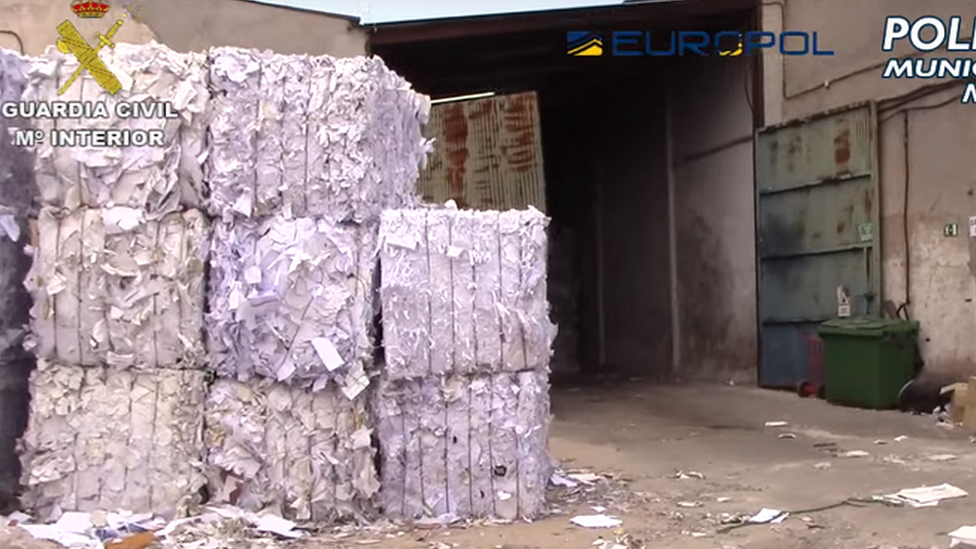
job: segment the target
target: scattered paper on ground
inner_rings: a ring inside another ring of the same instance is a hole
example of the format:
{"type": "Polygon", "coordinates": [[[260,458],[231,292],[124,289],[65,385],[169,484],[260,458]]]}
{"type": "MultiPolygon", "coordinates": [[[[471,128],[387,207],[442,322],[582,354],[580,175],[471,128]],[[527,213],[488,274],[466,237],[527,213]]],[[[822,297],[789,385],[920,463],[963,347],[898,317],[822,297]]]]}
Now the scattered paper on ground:
{"type": "Polygon", "coordinates": [[[937,486],[929,487],[925,486],[911,489],[904,489],[894,494],[884,496],[885,499],[897,503],[908,505],[915,508],[936,506],[941,500],[960,498],[969,495],[963,490],[949,484],[943,484],[937,486]]]}
{"type": "Polygon", "coordinates": [[[605,478],[597,474],[591,473],[575,473],[566,475],[568,478],[583,484],[591,485],[604,479],[605,478]]]}
{"type": "Polygon", "coordinates": [[[615,517],[599,514],[601,515],[582,515],[571,518],[571,523],[584,528],[612,528],[620,526],[623,521],[615,517]]]}
{"type": "Polygon", "coordinates": [[[766,422],[765,423],[765,427],[783,427],[788,425],[788,422],[784,421],[768,421],[766,422]]]}
{"type": "Polygon", "coordinates": [[[931,461],[943,462],[948,461],[952,461],[958,459],[958,456],[951,454],[939,454],[928,456],[928,459],[931,461]]]}
{"type": "Polygon", "coordinates": [[[861,450],[853,450],[851,451],[844,452],[839,456],[847,458],[857,458],[866,457],[870,455],[868,452],[861,450]]]}
{"type": "Polygon", "coordinates": [[[685,472],[679,471],[676,476],[676,478],[683,480],[697,479],[702,480],[706,478],[702,473],[694,471],[685,472]]]}

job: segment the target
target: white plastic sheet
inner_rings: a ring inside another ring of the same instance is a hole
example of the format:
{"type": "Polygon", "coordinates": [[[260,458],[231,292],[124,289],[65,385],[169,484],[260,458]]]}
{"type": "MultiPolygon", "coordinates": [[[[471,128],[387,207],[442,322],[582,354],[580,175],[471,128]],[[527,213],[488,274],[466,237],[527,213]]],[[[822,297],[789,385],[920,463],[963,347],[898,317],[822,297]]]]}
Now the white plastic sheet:
{"type": "Polygon", "coordinates": [[[549,417],[548,375],[542,371],[486,375],[459,375],[421,380],[383,381],[376,395],[375,405],[382,463],[381,503],[386,516],[412,518],[453,514],[462,517],[496,517],[509,520],[537,518],[544,510],[545,491],[551,471],[547,448],[549,417]]]}
{"type": "Polygon", "coordinates": [[[209,292],[210,309],[208,327],[212,367],[223,376],[245,381],[255,376],[307,385],[321,385],[331,379],[349,390],[360,382],[372,356],[373,282],[376,260],[375,229],[356,225],[336,225],[328,221],[305,218],[289,219],[279,217],[262,221],[243,219],[230,222],[215,222],[209,292]]]}
{"type": "Polygon", "coordinates": [[[284,215],[360,222],[375,221],[383,208],[409,207],[418,203],[414,186],[431,145],[420,132],[429,115],[430,99],[417,93],[377,57],[340,58],[281,55],[223,46],[210,51],[210,77],[218,96],[213,103],[208,167],[211,190],[210,213],[220,218],[284,215]]]}
{"type": "Polygon", "coordinates": [[[514,372],[548,368],[555,328],[550,321],[546,289],[546,227],[548,220],[539,210],[496,212],[459,211],[451,209],[385,210],[380,227],[381,295],[386,366],[385,375],[391,379],[406,379],[454,373],[475,373],[514,372]]]}
{"type": "Polygon", "coordinates": [[[79,101],[105,103],[110,114],[109,118],[55,119],[37,119],[35,125],[47,134],[54,129],[62,130],[75,128],[139,130],[164,130],[164,147],[53,147],[49,138],[37,148],[36,178],[42,201],[46,204],[69,208],[121,206],[144,209],[153,216],[179,210],[181,206],[196,207],[202,205],[206,125],[205,117],[209,96],[206,79],[205,56],[199,53],[178,53],[161,44],[153,42],[145,45],[122,44],[101,50],[100,57],[121,82],[124,88],[114,95],[109,94],[85,71],[61,97],[57,90],[79,67],[76,59],[51,48],[44,56],[32,59],[24,101],[79,101]],[[169,102],[179,114],[179,118],[120,118],[114,114],[118,102],[169,102]]]}
{"type": "Polygon", "coordinates": [[[119,207],[104,209],[81,209],[66,213],[48,208],[42,210],[36,224],[34,262],[26,284],[34,296],[30,345],[40,358],[55,359],[70,365],[105,365],[142,369],[162,367],[200,368],[205,356],[203,337],[205,268],[207,259],[208,225],[203,214],[195,210],[169,214],[156,221],[147,221],[142,211],[119,207]]]}
{"type": "Polygon", "coordinates": [[[108,368],[64,366],[41,360],[33,377],[30,422],[24,441],[24,504],[45,519],[62,511],[90,511],[116,509],[155,513],[170,518],[185,512],[203,485],[203,423],[205,381],[203,372],[180,370],[160,370],[152,372],[119,371],[108,368]]]}
{"type": "Polygon", "coordinates": [[[374,452],[363,399],[350,400],[332,384],[319,392],[278,384],[266,385],[220,380],[212,386],[207,405],[207,442],[209,450],[211,493],[217,502],[230,503],[254,512],[274,505],[290,518],[327,522],[341,518],[357,518],[372,513],[373,497],[379,489],[374,463],[374,452]]]}

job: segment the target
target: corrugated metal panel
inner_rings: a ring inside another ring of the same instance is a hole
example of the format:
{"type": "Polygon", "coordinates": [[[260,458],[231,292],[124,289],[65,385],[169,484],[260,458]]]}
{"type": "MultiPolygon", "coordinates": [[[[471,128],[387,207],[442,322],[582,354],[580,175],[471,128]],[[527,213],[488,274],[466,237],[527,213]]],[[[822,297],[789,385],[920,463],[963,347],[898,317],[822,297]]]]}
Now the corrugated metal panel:
{"type": "Polygon", "coordinates": [[[760,132],[756,142],[757,203],[759,240],[759,302],[761,350],[760,384],[770,387],[792,387],[809,376],[806,333],[815,333],[818,324],[837,315],[837,287],[844,286],[850,294],[852,314],[876,314],[879,306],[880,258],[878,226],[877,131],[874,106],[865,105],[825,114],[800,122],[760,132]]]}
{"type": "Polygon", "coordinates": [[[762,191],[783,190],[813,184],[834,178],[857,176],[871,171],[872,147],[876,146],[873,137],[872,117],[869,109],[861,108],[842,112],[821,118],[815,118],[802,124],[790,125],[762,135],[756,151],[756,168],[758,180],[763,182],[762,191]]]}
{"type": "Polygon", "coordinates": [[[537,94],[533,92],[523,93],[433,106],[427,136],[435,139],[434,149],[427,167],[418,181],[418,188],[426,202],[439,203],[452,199],[461,207],[477,209],[522,209],[530,205],[546,212],[545,190],[537,94]]]}

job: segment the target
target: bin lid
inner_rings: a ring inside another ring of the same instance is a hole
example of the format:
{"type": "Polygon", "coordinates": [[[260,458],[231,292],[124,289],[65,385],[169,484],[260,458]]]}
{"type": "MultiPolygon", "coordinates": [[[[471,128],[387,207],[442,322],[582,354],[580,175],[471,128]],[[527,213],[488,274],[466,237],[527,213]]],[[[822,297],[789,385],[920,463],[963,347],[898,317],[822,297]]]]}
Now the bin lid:
{"type": "Polygon", "coordinates": [[[918,332],[919,326],[916,321],[895,320],[872,317],[853,317],[851,318],[841,318],[827,321],[821,324],[818,331],[822,335],[842,335],[868,337],[880,337],[890,334],[904,334],[918,332]]]}

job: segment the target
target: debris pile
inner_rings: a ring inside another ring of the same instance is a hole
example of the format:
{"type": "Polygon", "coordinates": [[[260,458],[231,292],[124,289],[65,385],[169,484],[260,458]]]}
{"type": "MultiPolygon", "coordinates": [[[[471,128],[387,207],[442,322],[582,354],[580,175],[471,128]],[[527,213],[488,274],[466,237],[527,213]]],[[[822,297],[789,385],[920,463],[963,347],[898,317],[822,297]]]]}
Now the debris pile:
{"type": "Polygon", "coordinates": [[[202,55],[179,54],[159,44],[121,45],[105,56],[123,87],[113,95],[102,89],[86,71],[59,97],[59,89],[79,67],[74,57],[54,50],[31,61],[23,100],[52,105],[64,100],[104,106],[106,112],[71,118],[37,118],[38,129],[46,131],[75,128],[159,131],[163,146],[54,146],[49,136],[36,149],[35,174],[42,207],[30,233],[33,264],[26,285],[34,297],[28,345],[41,361],[31,381],[31,415],[24,441],[23,464],[24,501],[47,518],[63,512],[126,509],[172,517],[193,504],[202,485],[203,444],[202,439],[204,380],[203,305],[209,229],[205,214],[193,209],[200,199],[205,128],[203,116],[209,98],[202,55]],[[156,106],[163,110],[132,116],[119,105],[156,106]]]}
{"type": "Polygon", "coordinates": [[[499,212],[459,211],[451,208],[385,211],[381,227],[381,294],[385,361],[375,405],[382,453],[382,500],[388,516],[414,518],[429,515],[453,514],[464,517],[534,518],[542,512],[550,470],[547,443],[549,415],[548,384],[550,351],[555,329],[548,319],[546,288],[546,217],[536,210],[499,212]]]}
{"type": "Polygon", "coordinates": [[[381,209],[415,204],[413,185],[429,145],[420,134],[429,112],[429,102],[375,57],[337,60],[329,57],[287,56],[233,48],[215,48],[210,53],[210,77],[218,97],[211,106],[210,151],[207,172],[212,193],[208,208],[215,221],[209,300],[210,361],[221,378],[208,401],[208,441],[214,501],[233,504],[254,512],[273,505],[289,518],[321,522],[370,514],[378,488],[365,395],[372,363],[377,234],[381,209]]]}

